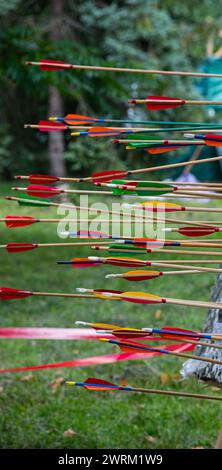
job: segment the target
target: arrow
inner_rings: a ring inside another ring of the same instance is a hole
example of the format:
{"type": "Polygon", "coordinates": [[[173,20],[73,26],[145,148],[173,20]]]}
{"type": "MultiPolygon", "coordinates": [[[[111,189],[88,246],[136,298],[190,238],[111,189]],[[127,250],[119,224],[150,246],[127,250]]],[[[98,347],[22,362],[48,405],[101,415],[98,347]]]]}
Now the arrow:
{"type": "Polygon", "coordinates": [[[67,381],[66,384],[70,386],[76,386],[83,387],[89,390],[94,390],[98,391],[101,390],[106,391],[104,390],[112,391],[116,390],[123,391],[144,393],[151,394],[167,395],[171,396],[175,396],[200,399],[215,400],[221,401],[222,399],[221,397],[212,395],[197,394],[193,394],[185,392],[179,392],[168,390],[148,389],[136,387],[126,386],[122,386],[114,384],[114,383],[95,378],[89,378],[83,382],[79,382],[67,381]]]}
{"type": "MultiPolygon", "coordinates": [[[[107,331],[111,334],[121,338],[144,337],[149,337],[154,334],[158,334],[166,339],[180,339],[188,338],[189,340],[196,339],[199,344],[199,339],[206,339],[214,341],[222,340],[222,335],[208,333],[204,333],[196,331],[172,327],[165,326],[161,328],[144,328],[140,329],[130,328],[125,328],[115,325],[110,324],[85,322],[81,321],[76,321],[75,324],[79,326],[85,326],[96,329],[100,334],[102,330],[107,331]]],[[[205,343],[208,345],[210,343],[205,343]]]]}
{"type": "MultiPolygon", "coordinates": [[[[48,175],[33,174],[31,175],[16,175],[14,178],[17,180],[28,180],[32,184],[38,184],[42,185],[49,184],[56,182],[79,182],[79,178],[63,177],[52,176],[48,175]]],[[[168,203],[157,201],[152,201],[148,203],[144,202],[139,204],[123,204],[122,206],[126,208],[130,209],[134,207],[138,207],[142,209],[146,209],[147,204],[147,209],[155,211],[156,209],[161,210],[165,212],[169,212],[177,210],[192,210],[195,208],[191,207],[189,209],[185,208],[176,204],[168,203]]],[[[178,189],[189,188],[190,186],[198,190],[206,190],[210,191],[214,190],[221,191],[222,183],[194,183],[178,182],[176,186],[178,189]]],[[[152,180],[148,181],[140,180],[133,181],[125,180],[121,180],[122,184],[136,185],[144,183],[151,186],[160,185],[166,186],[166,183],[152,180]]],[[[25,195],[26,202],[22,199],[6,197],[6,199],[12,200],[16,200],[22,203],[36,205],[39,201],[39,204],[43,204],[42,200],[36,197],[32,197],[28,198],[25,195]]],[[[207,212],[215,211],[218,212],[222,212],[222,209],[212,208],[207,208],[207,212]]],[[[60,205],[58,204],[54,204],[49,201],[45,201],[45,205],[60,205]]],[[[175,185],[173,181],[169,181],[167,185],[175,185]]],[[[198,208],[199,211],[204,211],[200,208],[198,208]]],[[[117,171],[117,177],[119,172],[117,171]]]]}
{"type": "MultiPolygon", "coordinates": [[[[113,191],[107,191],[85,190],[71,190],[54,187],[38,185],[30,185],[27,187],[12,187],[11,189],[14,191],[22,191],[26,192],[30,196],[35,196],[46,198],[56,196],[60,194],[88,194],[90,195],[95,194],[111,196],[114,195],[128,194],[124,191],[130,191],[130,194],[134,193],[140,195],[150,195],[150,190],[145,187],[146,186],[136,188],[131,186],[124,188],[119,187],[113,183],[109,183],[113,186],[107,186],[113,188],[113,191]]],[[[195,192],[181,190],[180,197],[186,197],[187,195],[196,196],[195,192]]],[[[213,199],[218,198],[222,198],[222,196],[218,195],[207,194],[207,197],[213,199]]],[[[165,194],[167,191],[167,185],[165,185],[165,190],[158,189],[158,194],[165,194]]],[[[154,189],[152,193],[153,195],[157,195],[157,189],[154,189]]],[[[98,183],[94,183],[99,186],[106,183],[98,183]]],[[[204,194],[198,191],[198,197],[204,194]]]]}
{"type": "MultiPolygon", "coordinates": [[[[222,213],[222,208],[217,208],[211,207],[211,208],[188,206],[183,206],[178,204],[159,201],[153,201],[153,200],[148,202],[146,201],[144,202],[131,204],[127,203],[122,204],[123,209],[131,209],[129,210],[136,208],[140,209],[144,211],[157,212],[180,212],[180,211],[199,212],[222,213]]],[[[187,187],[188,186],[190,185],[186,183],[187,187]]]]}
{"type": "Polygon", "coordinates": [[[150,110],[159,110],[171,108],[175,108],[185,104],[190,105],[209,105],[213,106],[218,105],[222,105],[221,101],[198,100],[186,100],[172,97],[162,96],[149,95],[144,99],[132,99],[128,100],[128,103],[133,104],[146,104],[147,109],[150,110]]]}
{"type": "Polygon", "coordinates": [[[213,308],[218,309],[222,308],[222,303],[212,302],[198,301],[179,299],[169,298],[157,296],[149,293],[141,292],[128,292],[118,291],[91,289],[81,288],[77,288],[76,291],[83,293],[87,293],[89,292],[95,296],[96,298],[114,300],[122,300],[134,303],[150,305],[151,304],[170,304],[187,306],[194,307],[198,307],[213,308]]]}
{"type": "Polygon", "coordinates": [[[199,142],[201,138],[202,140],[200,141],[205,142],[206,145],[211,146],[221,146],[222,144],[222,135],[221,135],[209,133],[205,135],[199,134],[184,134],[185,137],[189,138],[198,139],[198,143],[199,142]]]}
{"type": "MultiPolygon", "coordinates": [[[[117,266],[131,267],[150,266],[156,266],[182,268],[190,269],[191,267],[187,264],[216,264],[221,262],[217,260],[188,260],[184,261],[174,260],[162,260],[150,261],[138,259],[127,257],[106,257],[108,258],[91,256],[85,259],[87,263],[87,260],[100,264],[107,264],[117,266]]],[[[197,269],[198,271],[217,272],[222,272],[222,269],[214,268],[209,268],[199,267],[193,266],[192,269],[197,269]]],[[[74,258],[73,260],[69,261],[60,261],[56,264],[64,264],[71,265],[75,266],[78,262],[78,258],[74,258]]],[[[81,262],[82,264],[82,257],[81,262]]]]}
{"type": "MultiPolygon", "coordinates": [[[[130,138],[130,136],[126,139],[114,139],[113,144],[127,144],[126,149],[131,150],[135,150],[142,149],[146,151],[151,154],[157,154],[169,152],[185,146],[207,145],[208,146],[221,146],[222,139],[217,135],[212,134],[206,134],[212,137],[201,140],[194,140],[196,139],[190,140],[167,140],[161,139],[163,140],[158,139],[153,136],[148,140],[147,136],[143,136],[143,140],[141,134],[134,138],[130,138]]],[[[190,136],[194,134],[185,134],[185,136],[190,136]]]]}
{"type": "MultiPolygon", "coordinates": [[[[95,185],[101,187],[105,187],[113,189],[113,195],[125,195],[130,194],[130,195],[134,192],[139,195],[146,196],[157,196],[175,192],[183,196],[185,195],[198,196],[206,196],[212,199],[218,198],[222,198],[222,195],[215,193],[213,194],[208,192],[209,190],[200,191],[199,188],[194,188],[190,191],[179,187],[179,186],[158,182],[160,183],[151,183],[142,181],[138,182],[129,181],[128,184],[124,184],[121,180],[112,180],[112,182],[108,182],[104,183],[100,182],[95,182],[95,185]]],[[[217,189],[217,191],[221,191],[221,188],[217,189]]]]}
{"type": "Polygon", "coordinates": [[[208,347],[216,349],[222,349],[222,345],[202,341],[201,339],[210,339],[215,341],[222,340],[222,335],[214,335],[196,332],[191,330],[186,330],[178,328],[169,327],[157,328],[142,328],[144,329],[125,328],[114,325],[98,323],[92,323],[79,321],[75,321],[76,325],[88,326],[96,330],[96,333],[100,335],[105,334],[109,334],[118,338],[123,339],[141,338],[143,339],[155,339],[153,335],[157,333],[160,337],[159,340],[164,340],[164,339],[183,342],[187,344],[201,345],[205,347],[208,347]]]}
{"type": "MultiPolygon", "coordinates": [[[[50,184],[51,182],[51,178],[56,178],[56,181],[66,181],[81,182],[85,182],[85,181],[94,183],[99,182],[104,182],[112,180],[117,177],[122,178],[135,174],[142,174],[148,172],[156,171],[164,169],[176,168],[185,166],[190,165],[190,160],[188,161],[174,164],[164,165],[153,167],[144,168],[132,170],[113,170],[98,172],[94,172],[91,176],[84,178],[68,178],[68,179],[57,177],[45,175],[33,175],[36,184],[37,181],[42,183],[46,183],[46,178],[50,178],[50,184]]],[[[193,165],[212,162],[219,161],[222,159],[222,155],[217,157],[213,157],[194,161],[192,164],[193,165]]],[[[16,179],[29,179],[29,177],[20,176],[16,179]]],[[[183,183],[178,183],[179,186],[183,183]]],[[[211,183],[204,183],[208,185],[211,183]]]]}
{"type": "MultiPolygon", "coordinates": [[[[0,245],[0,249],[5,249],[8,253],[12,253],[28,251],[39,248],[49,248],[53,247],[58,248],[65,247],[69,247],[90,246],[91,249],[96,250],[100,250],[105,249],[109,251],[116,256],[119,254],[129,254],[144,255],[148,253],[163,253],[193,255],[222,256],[222,253],[219,251],[213,251],[181,250],[174,250],[150,248],[134,247],[133,245],[129,247],[122,245],[121,247],[119,243],[125,240],[117,240],[118,243],[110,245],[108,241],[104,242],[100,242],[100,245],[92,245],[92,242],[58,243],[9,243],[4,245],[0,245]]],[[[220,248],[222,246],[217,244],[220,248]]]]}
{"type": "Polygon", "coordinates": [[[164,75],[183,76],[210,77],[215,77],[217,78],[222,77],[222,74],[212,73],[197,72],[177,71],[169,71],[155,70],[139,69],[125,68],[104,66],[88,65],[71,64],[60,61],[48,59],[40,59],[40,62],[29,61],[25,61],[26,65],[30,65],[39,66],[42,71],[49,71],[73,69],[78,70],[88,70],[103,71],[114,72],[133,73],[156,74],[164,75]]]}
{"type": "MultiPolygon", "coordinates": [[[[78,182],[88,181],[89,182],[104,182],[109,181],[118,176],[122,178],[132,175],[136,174],[140,174],[167,169],[176,168],[182,167],[190,165],[190,160],[179,163],[163,165],[138,169],[130,170],[129,171],[125,170],[113,170],[98,172],[94,172],[91,176],[84,178],[78,178],[78,182]]],[[[196,165],[206,163],[218,161],[222,160],[222,156],[217,156],[219,157],[214,157],[197,160],[193,161],[191,165],[196,165]]]]}
{"type": "MultiPolygon", "coordinates": [[[[6,196],[4,199],[18,202],[19,205],[38,206],[48,207],[51,206],[58,207],[62,207],[70,209],[78,209],[82,211],[83,210],[89,212],[101,213],[102,214],[117,215],[120,217],[128,216],[129,214],[127,212],[125,213],[120,210],[121,211],[115,211],[103,209],[93,208],[89,207],[79,206],[75,204],[54,203],[50,201],[44,199],[31,196],[24,195],[23,198],[21,198],[6,196]]],[[[133,218],[137,218],[145,220],[153,220],[153,218],[142,214],[131,214],[132,219],[133,218]]],[[[179,222],[178,220],[175,222],[179,222]]]]}
{"type": "Polygon", "coordinates": [[[151,351],[155,352],[159,351],[163,354],[169,355],[186,358],[200,361],[212,363],[220,365],[222,365],[222,361],[201,356],[196,355],[177,352],[173,352],[168,349],[158,348],[156,348],[152,346],[148,346],[144,344],[131,341],[129,342],[121,340],[103,338],[98,339],[103,342],[107,342],[119,346],[122,352],[126,352],[139,351],[137,352],[151,351]]]}
{"type": "Polygon", "coordinates": [[[25,298],[31,296],[40,296],[55,297],[76,298],[95,298],[94,296],[90,295],[73,294],[59,293],[38,292],[34,292],[26,290],[22,290],[6,287],[0,287],[0,300],[6,301],[8,300],[12,300],[25,298]]]}
{"type": "MultiPolygon", "coordinates": [[[[77,128],[78,124],[81,128],[86,124],[95,124],[102,123],[121,124],[123,123],[136,125],[141,124],[148,125],[146,124],[152,125],[171,126],[170,128],[171,130],[172,126],[189,126],[201,129],[205,127],[212,130],[212,128],[218,129],[222,125],[218,123],[211,123],[187,122],[171,121],[135,120],[122,119],[98,118],[81,115],[69,114],[64,117],[50,117],[47,123],[51,123],[53,121],[57,122],[71,124],[77,128]]],[[[158,131],[162,131],[161,127],[158,131]]],[[[165,131],[170,129],[165,128],[165,131]]],[[[175,128],[174,128],[174,130],[180,130],[175,128]]],[[[141,129],[136,128],[140,131],[141,129]]],[[[129,129],[128,127],[125,129],[129,129]]]]}
{"type": "Polygon", "coordinates": [[[111,278],[122,278],[122,279],[135,282],[136,281],[142,281],[149,280],[157,278],[164,276],[164,277],[170,275],[178,275],[195,274],[199,274],[202,272],[198,270],[186,270],[176,271],[178,270],[170,271],[155,271],[141,270],[137,270],[135,271],[129,271],[125,273],[119,274],[109,274],[104,277],[108,279],[111,278]]]}
{"type": "MultiPolygon", "coordinates": [[[[50,219],[43,219],[31,217],[23,216],[7,216],[3,218],[0,218],[0,222],[4,222],[8,228],[15,228],[22,227],[36,223],[58,223],[62,220],[58,218],[50,219]]],[[[129,224],[134,224],[132,225],[138,224],[138,220],[122,219],[117,220],[103,219],[99,222],[104,223],[111,223],[109,222],[120,224],[120,223],[129,224]]],[[[79,223],[81,222],[86,223],[93,222],[93,219],[82,219],[84,218],[68,219],[67,217],[66,222],[70,222],[79,223]]],[[[151,217],[146,217],[145,220],[149,220],[153,221],[154,220],[161,221],[164,219],[160,219],[156,218],[154,219],[151,217]]],[[[180,223],[184,223],[184,221],[176,221],[180,223]]],[[[196,222],[193,220],[192,224],[196,222]]],[[[203,226],[202,222],[200,225],[203,226]]]]}
{"type": "Polygon", "coordinates": [[[176,232],[185,236],[192,237],[206,236],[210,235],[214,233],[217,233],[222,231],[222,228],[216,227],[208,227],[208,228],[203,226],[202,228],[200,227],[190,227],[170,228],[166,228],[162,229],[163,231],[168,232],[176,232]]]}
{"type": "Polygon", "coordinates": [[[110,252],[110,255],[114,255],[117,256],[123,254],[128,254],[145,255],[148,253],[163,253],[176,254],[195,255],[222,256],[222,251],[208,251],[202,250],[204,251],[190,250],[180,250],[182,249],[176,250],[174,249],[172,250],[160,248],[161,249],[155,248],[147,248],[140,246],[133,245],[129,246],[123,244],[121,245],[118,243],[108,244],[98,245],[91,245],[91,249],[96,250],[105,250],[110,252]]]}
{"type": "Polygon", "coordinates": [[[26,290],[22,290],[6,287],[0,287],[0,300],[6,301],[9,300],[16,300],[25,298],[31,296],[61,297],[66,298],[86,298],[104,300],[124,300],[130,302],[142,304],[162,304],[160,303],[197,307],[213,308],[218,309],[222,308],[222,303],[212,302],[198,301],[178,299],[161,297],[147,293],[141,292],[125,292],[116,290],[98,289],[92,289],[78,288],[77,290],[82,293],[75,294],[48,292],[34,292],[26,290]]]}

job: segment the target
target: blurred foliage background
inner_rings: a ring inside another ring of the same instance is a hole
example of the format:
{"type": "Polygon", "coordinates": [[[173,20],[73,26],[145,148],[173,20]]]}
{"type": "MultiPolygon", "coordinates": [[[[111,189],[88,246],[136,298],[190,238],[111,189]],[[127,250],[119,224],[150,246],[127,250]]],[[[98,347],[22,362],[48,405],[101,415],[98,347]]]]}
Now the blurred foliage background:
{"type": "Polygon", "coordinates": [[[209,118],[207,111],[199,107],[182,107],[162,112],[152,112],[152,116],[141,110],[137,111],[129,110],[127,106],[127,99],[133,97],[145,97],[148,93],[193,98],[199,98],[198,88],[192,78],[155,75],[102,73],[87,71],[53,72],[43,72],[35,67],[24,66],[26,60],[37,61],[42,58],[58,59],[72,63],[174,70],[198,70],[206,56],[206,45],[209,38],[214,36],[215,47],[220,47],[221,39],[219,35],[221,7],[220,2],[209,0],[179,2],[178,0],[144,0],[106,1],[87,0],[75,2],[71,0],[51,0],[47,2],[40,0],[1,0],[0,5],[1,28],[0,33],[0,84],[1,88],[0,101],[0,178],[8,179],[18,172],[46,172],[50,170],[78,172],[84,174],[99,167],[108,168],[118,164],[127,166],[128,162],[124,151],[119,151],[108,142],[84,140],[72,141],[69,135],[60,135],[60,155],[56,157],[47,145],[47,141],[55,137],[24,129],[24,123],[35,123],[48,117],[52,109],[58,108],[66,114],[71,112],[101,117],[125,118],[131,116],[138,119],[204,121],[209,118]],[[59,167],[54,164],[57,157],[64,160],[59,167]]]}

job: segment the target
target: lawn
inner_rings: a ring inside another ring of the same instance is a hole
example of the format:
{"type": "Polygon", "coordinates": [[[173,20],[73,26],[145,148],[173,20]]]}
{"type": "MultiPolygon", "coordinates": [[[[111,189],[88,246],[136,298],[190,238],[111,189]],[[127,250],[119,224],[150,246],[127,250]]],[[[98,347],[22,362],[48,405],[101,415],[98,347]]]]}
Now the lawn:
{"type": "MultiPolygon", "coordinates": [[[[93,376],[141,387],[152,387],[203,393],[218,393],[194,379],[182,381],[179,373],[184,359],[170,357],[127,362],[114,364],[28,373],[6,374],[0,376],[0,448],[9,448],[180,448],[213,447],[221,424],[221,407],[218,403],[180,398],[117,392],[91,392],[81,389],[67,387],[61,380],[81,380],[93,376]]],[[[56,266],[57,260],[86,256],[94,253],[88,248],[64,248],[39,249],[21,254],[9,254],[3,249],[0,253],[0,273],[1,285],[39,291],[75,292],[76,287],[105,288],[125,290],[141,290],[170,297],[208,300],[215,280],[215,274],[204,274],[188,276],[172,276],[134,284],[121,279],[105,280],[104,276],[108,273],[124,272],[123,268],[107,266],[75,270],[68,266],[56,266]]],[[[1,326],[58,327],[73,327],[76,320],[104,322],[136,327],[169,325],[188,328],[203,328],[206,310],[166,305],[160,306],[143,306],[125,302],[77,300],[41,297],[32,298],[1,303],[1,326]]],[[[116,346],[95,341],[9,340],[0,340],[1,368],[56,362],[118,352],[116,346]]],[[[56,225],[38,224],[24,228],[9,230],[1,224],[1,244],[14,241],[47,243],[60,240],[56,234],[56,225]]],[[[0,215],[34,215],[48,218],[56,216],[56,209],[18,208],[17,204],[0,199],[0,215]]],[[[1,183],[1,195],[10,194],[10,185],[1,183]]],[[[164,258],[156,254],[152,259],[164,258]]]]}

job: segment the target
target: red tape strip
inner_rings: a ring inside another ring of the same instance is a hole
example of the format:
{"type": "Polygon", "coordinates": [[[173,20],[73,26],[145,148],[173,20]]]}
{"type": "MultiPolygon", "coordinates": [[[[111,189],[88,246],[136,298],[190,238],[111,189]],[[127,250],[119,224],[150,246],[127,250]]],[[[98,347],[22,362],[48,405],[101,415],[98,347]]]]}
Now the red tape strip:
{"type": "MultiPolygon", "coordinates": [[[[162,354],[158,352],[149,352],[147,353],[127,353],[113,354],[100,356],[96,356],[85,358],[69,361],[47,364],[10,368],[0,369],[0,373],[17,372],[33,371],[38,370],[51,369],[71,367],[81,367],[93,365],[104,364],[109,364],[122,361],[134,360],[138,360],[150,358],[155,357],[162,354]]],[[[178,352],[186,352],[194,350],[195,345],[180,343],[178,344],[165,346],[165,349],[178,352]]]]}

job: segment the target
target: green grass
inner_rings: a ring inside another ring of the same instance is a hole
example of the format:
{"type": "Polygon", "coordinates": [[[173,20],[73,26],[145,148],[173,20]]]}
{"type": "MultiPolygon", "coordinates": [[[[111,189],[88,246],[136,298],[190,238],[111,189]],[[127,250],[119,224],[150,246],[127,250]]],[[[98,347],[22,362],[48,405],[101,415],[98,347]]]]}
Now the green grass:
{"type": "MultiPolygon", "coordinates": [[[[91,392],[62,385],[55,390],[51,386],[59,377],[68,380],[82,380],[90,376],[94,376],[117,382],[124,380],[132,386],[164,388],[194,392],[212,392],[211,388],[205,389],[203,384],[192,378],[183,382],[177,378],[183,359],[158,357],[154,359],[80,368],[33,372],[31,380],[27,380],[27,373],[0,375],[0,411],[0,448],[172,448],[213,447],[221,424],[221,408],[218,403],[179,398],[164,397],[120,392],[91,392]],[[71,427],[76,434],[71,437],[65,437],[64,432],[71,427]],[[154,440],[150,442],[149,436],[153,436],[154,440]]],[[[104,279],[106,273],[121,272],[125,269],[110,266],[76,270],[66,266],[57,266],[55,261],[76,256],[87,256],[91,251],[86,248],[50,248],[19,254],[9,254],[2,249],[0,253],[0,273],[1,285],[40,291],[75,292],[75,288],[79,286],[94,288],[104,287],[123,290],[140,290],[171,297],[208,300],[215,280],[214,273],[179,277],[175,276],[134,284],[118,279],[109,281],[104,279]]],[[[73,327],[76,320],[108,322],[134,327],[173,325],[188,328],[202,328],[206,313],[205,309],[195,309],[166,305],[160,306],[144,306],[123,302],[58,299],[40,297],[1,303],[1,326],[73,327]],[[157,310],[162,311],[158,320],[155,315],[157,310]]],[[[56,362],[117,352],[116,346],[95,341],[1,340],[0,345],[1,368],[56,362]]],[[[56,234],[56,225],[38,224],[21,229],[9,230],[2,223],[0,233],[2,244],[12,241],[45,243],[59,240],[56,234]]],[[[1,216],[18,214],[35,215],[49,218],[56,215],[56,211],[51,209],[18,208],[15,203],[7,202],[2,198],[0,204],[1,216]]],[[[1,195],[9,194],[9,185],[1,184],[1,195]]],[[[164,257],[156,254],[152,259],[164,257]]]]}

